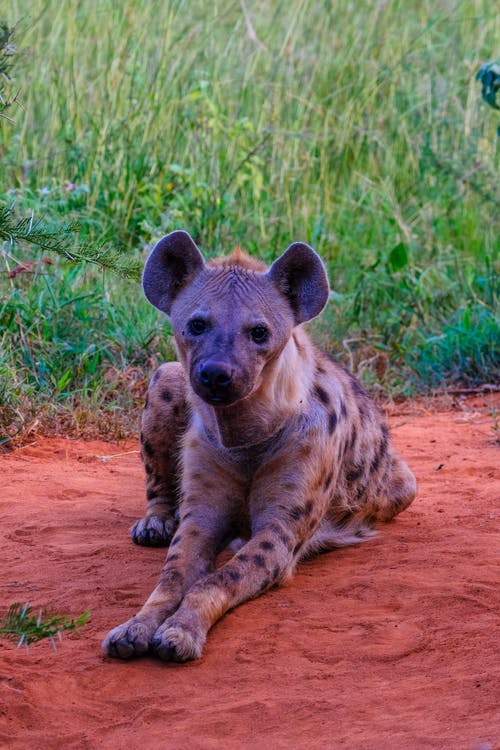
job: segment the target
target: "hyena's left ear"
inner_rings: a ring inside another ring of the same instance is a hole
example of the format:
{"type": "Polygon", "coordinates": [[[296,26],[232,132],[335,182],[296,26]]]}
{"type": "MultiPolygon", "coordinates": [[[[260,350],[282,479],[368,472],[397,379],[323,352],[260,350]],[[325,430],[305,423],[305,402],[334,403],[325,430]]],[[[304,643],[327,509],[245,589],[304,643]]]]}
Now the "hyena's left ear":
{"type": "Polygon", "coordinates": [[[297,242],[292,244],[271,266],[266,274],[274,283],[287,299],[293,311],[296,325],[317,316],[323,309],[327,302],[329,294],[329,283],[324,265],[320,257],[311,247],[304,243],[297,242]]]}
{"type": "Polygon", "coordinates": [[[177,230],[163,237],[156,245],[147,259],[142,278],[142,284],[145,295],[151,304],[169,315],[172,304],[177,295],[204,267],[204,260],[200,251],[188,233],[182,230],[177,230]]]}

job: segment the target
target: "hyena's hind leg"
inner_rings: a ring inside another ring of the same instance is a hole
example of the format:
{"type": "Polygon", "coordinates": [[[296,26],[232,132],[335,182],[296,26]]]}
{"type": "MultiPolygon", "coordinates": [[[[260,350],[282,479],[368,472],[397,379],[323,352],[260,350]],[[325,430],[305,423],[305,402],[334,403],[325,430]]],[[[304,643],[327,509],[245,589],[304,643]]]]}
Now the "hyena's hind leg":
{"type": "Polygon", "coordinates": [[[179,489],[179,456],[181,445],[181,439],[187,425],[186,386],[185,376],[181,365],[176,362],[162,364],[152,376],[141,421],[141,456],[145,467],[147,506],[146,514],[131,527],[132,540],[137,544],[148,546],[165,546],[169,544],[177,525],[177,512],[179,489]]]}
{"type": "Polygon", "coordinates": [[[414,475],[407,465],[396,453],[392,453],[389,458],[389,462],[383,482],[383,491],[377,500],[375,516],[377,521],[387,522],[391,520],[409,506],[415,498],[417,491],[417,483],[414,475]]]}
{"type": "Polygon", "coordinates": [[[410,505],[416,496],[417,486],[415,477],[404,461],[390,449],[383,464],[380,468],[380,473],[376,472],[367,486],[365,499],[356,507],[349,508],[349,503],[337,505],[330,509],[301,551],[301,558],[307,557],[318,552],[359,543],[369,539],[376,534],[375,528],[379,522],[388,522],[410,505]]]}

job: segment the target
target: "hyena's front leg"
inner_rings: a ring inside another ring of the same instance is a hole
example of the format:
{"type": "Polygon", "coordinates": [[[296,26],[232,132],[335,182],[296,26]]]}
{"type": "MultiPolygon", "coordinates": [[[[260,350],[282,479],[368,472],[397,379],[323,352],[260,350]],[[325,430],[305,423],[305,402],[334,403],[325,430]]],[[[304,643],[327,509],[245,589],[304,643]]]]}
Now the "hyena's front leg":
{"type": "MultiPolygon", "coordinates": [[[[288,473],[286,484],[282,476],[273,482],[255,483],[249,502],[252,519],[252,537],[232,559],[218,570],[198,580],[186,594],[178,610],[161,625],[153,637],[152,646],[162,659],[184,661],[200,656],[209,629],[225,612],[243,602],[261,594],[274,584],[284,580],[290,576],[305,547],[307,541],[319,525],[326,510],[328,497],[320,488],[313,490],[313,483],[301,474],[300,464],[298,460],[288,473]],[[297,491],[284,496],[283,486],[295,487],[297,491]]],[[[286,458],[275,457],[276,463],[284,465],[286,458]]]]}
{"type": "Polygon", "coordinates": [[[136,522],[131,529],[131,537],[136,544],[148,546],[166,546],[170,542],[177,524],[176,520],[179,490],[179,462],[180,442],[187,425],[187,409],[185,399],[186,383],[184,371],[178,362],[164,364],[153,374],[149,388],[141,422],[141,454],[146,474],[147,509],[145,516],[136,522]]]}
{"type": "Polygon", "coordinates": [[[126,659],[141,655],[148,651],[153,635],[163,621],[177,609],[184,595],[197,580],[211,571],[216,556],[224,545],[227,538],[229,523],[221,514],[218,508],[203,506],[191,507],[187,504],[182,507],[181,521],[170,546],[166,561],[154,590],[144,605],[134,617],[110,631],[103,643],[103,650],[110,656],[126,659]]]}

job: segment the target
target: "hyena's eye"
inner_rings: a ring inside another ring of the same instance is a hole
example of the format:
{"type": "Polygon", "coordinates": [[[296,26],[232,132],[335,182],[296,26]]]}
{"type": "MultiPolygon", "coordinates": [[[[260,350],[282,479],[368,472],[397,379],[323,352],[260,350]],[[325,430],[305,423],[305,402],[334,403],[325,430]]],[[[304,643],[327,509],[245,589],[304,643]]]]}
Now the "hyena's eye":
{"type": "Polygon", "coordinates": [[[268,339],[269,333],[268,329],[262,325],[257,325],[250,330],[251,337],[255,343],[262,344],[268,339]]]}
{"type": "Polygon", "coordinates": [[[188,332],[192,335],[199,335],[206,331],[209,325],[202,319],[194,319],[189,322],[187,326],[188,332]]]}

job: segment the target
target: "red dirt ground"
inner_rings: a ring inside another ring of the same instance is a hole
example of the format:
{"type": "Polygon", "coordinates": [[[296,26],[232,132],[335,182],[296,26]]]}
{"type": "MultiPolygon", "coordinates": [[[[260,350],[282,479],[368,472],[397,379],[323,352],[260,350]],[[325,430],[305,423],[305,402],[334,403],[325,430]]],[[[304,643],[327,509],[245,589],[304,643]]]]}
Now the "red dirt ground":
{"type": "Polygon", "coordinates": [[[79,633],[66,634],[56,654],[48,641],[33,645],[28,652],[4,640],[0,645],[0,745],[13,749],[137,748],[167,750],[347,748],[351,750],[399,750],[403,749],[496,750],[500,735],[498,639],[499,585],[497,564],[499,547],[498,502],[500,495],[499,449],[488,412],[471,401],[461,412],[411,412],[390,418],[395,443],[418,475],[420,495],[410,509],[366,544],[326,554],[300,566],[294,581],[230,612],[210,633],[202,660],[185,665],[165,664],[151,657],[124,664],[101,656],[100,643],[107,630],[132,615],[153,587],[166,551],[133,546],[127,529],[143,510],[143,481],[137,446],[38,438],[36,442],[0,459],[3,564],[0,573],[3,610],[16,601],[47,605],[54,611],[75,616],[89,608],[92,619],[79,633]]]}

